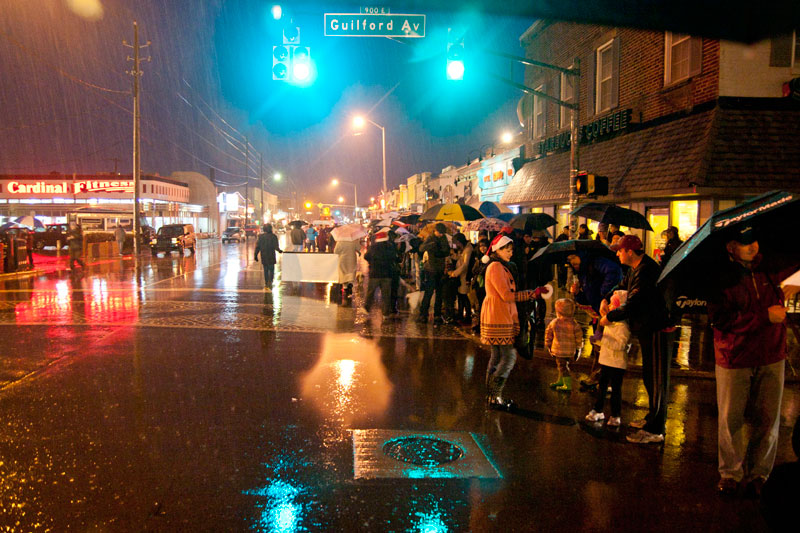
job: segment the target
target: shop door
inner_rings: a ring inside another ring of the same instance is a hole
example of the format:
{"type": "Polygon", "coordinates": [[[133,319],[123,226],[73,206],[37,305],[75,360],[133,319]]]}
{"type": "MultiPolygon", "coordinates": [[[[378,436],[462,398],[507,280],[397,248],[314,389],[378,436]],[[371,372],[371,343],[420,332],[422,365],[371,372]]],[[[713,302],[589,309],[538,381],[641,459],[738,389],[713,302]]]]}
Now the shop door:
{"type": "Polygon", "coordinates": [[[660,257],[663,250],[664,242],[662,234],[667,228],[669,224],[669,207],[652,207],[646,209],[647,219],[653,229],[653,232],[646,231],[645,249],[647,254],[657,261],[660,261],[660,257]]]}

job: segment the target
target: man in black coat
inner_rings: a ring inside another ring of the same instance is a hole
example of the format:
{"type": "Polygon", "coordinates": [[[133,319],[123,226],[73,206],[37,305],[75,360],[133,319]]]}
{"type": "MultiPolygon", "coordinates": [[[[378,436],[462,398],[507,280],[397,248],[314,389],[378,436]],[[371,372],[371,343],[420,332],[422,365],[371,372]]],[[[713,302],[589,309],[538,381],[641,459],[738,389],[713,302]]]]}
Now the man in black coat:
{"type": "Polygon", "coordinates": [[[420,247],[420,253],[424,256],[427,252],[427,258],[424,262],[422,284],[424,292],[417,321],[421,323],[427,322],[430,303],[435,291],[436,297],[434,307],[434,324],[443,324],[442,311],[444,298],[443,293],[445,266],[445,259],[449,256],[450,248],[446,236],[447,226],[442,223],[437,223],[433,233],[429,235],[420,247]]]}
{"type": "Polygon", "coordinates": [[[273,233],[271,224],[265,224],[263,227],[263,232],[259,237],[255,249],[255,253],[254,260],[258,262],[260,254],[264,271],[265,283],[264,291],[268,292],[272,292],[271,287],[273,283],[274,275],[274,269],[276,262],[276,257],[275,252],[284,253],[280,248],[277,236],[273,233]]]}
{"type": "Polygon", "coordinates": [[[656,285],[660,272],[660,267],[654,260],[645,254],[642,241],[636,235],[626,235],[613,247],[621,263],[630,267],[617,288],[628,291],[626,304],[607,313],[608,300],[603,299],[600,308],[601,319],[597,325],[605,326],[612,322],[627,320],[631,331],[639,341],[642,357],[643,381],[649,397],[649,412],[643,421],[630,422],[632,427],[641,427],[640,431],[628,436],[627,441],[638,443],[659,443],[664,441],[668,399],[670,360],[674,341],[674,328],[670,328],[666,304],[656,285]]]}
{"type": "Polygon", "coordinates": [[[369,313],[373,303],[376,289],[380,288],[382,303],[382,313],[384,318],[388,318],[392,313],[391,284],[393,272],[396,267],[397,256],[395,246],[389,242],[388,232],[384,230],[376,233],[374,242],[368,249],[364,257],[369,265],[369,276],[367,292],[363,309],[367,313],[369,313]]]}

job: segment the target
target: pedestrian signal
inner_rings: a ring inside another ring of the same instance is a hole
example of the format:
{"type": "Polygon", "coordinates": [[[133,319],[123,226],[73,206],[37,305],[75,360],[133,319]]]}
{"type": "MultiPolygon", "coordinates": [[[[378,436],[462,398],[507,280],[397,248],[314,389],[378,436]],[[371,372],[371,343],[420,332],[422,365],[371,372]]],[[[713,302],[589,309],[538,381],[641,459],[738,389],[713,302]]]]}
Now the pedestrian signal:
{"type": "Polygon", "coordinates": [[[607,177],[584,172],[577,175],[575,184],[576,194],[588,196],[603,196],[608,194],[608,179],[607,177]]]}

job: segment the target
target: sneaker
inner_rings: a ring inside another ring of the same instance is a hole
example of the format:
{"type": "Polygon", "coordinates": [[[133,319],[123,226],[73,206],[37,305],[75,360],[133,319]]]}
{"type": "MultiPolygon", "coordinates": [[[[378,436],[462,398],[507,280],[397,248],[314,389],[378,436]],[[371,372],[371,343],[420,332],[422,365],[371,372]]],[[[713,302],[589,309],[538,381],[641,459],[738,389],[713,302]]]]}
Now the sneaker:
{"type": "Polygon", "coordinates": [[[272,293],[272,289],[268,287],[264,287],[264,292],[268,293],[272,293]]]}
{"type": "Polygon", "coordinates": [[[613,417],[613,416],[608,420],[607,424],[608,426],[619,427],[621,424],[621,417],[613,417]]]}
{"type": "Polygon", "coordinates": [[[738,483],[735,479],[728,477],[721,477],[717,485],[717,490],[720,495],[728,496],[733,495],[738,491],[738,483]]]}
{"type": "Polygon", "coordinates": [[[641,420],[636,420],[629,423],[629,426],[633,428],[640,429],[644,427],[646,425],[647,421],[646,419],[639,419],[641,420]]]}
{"type": "Polygon", "coordinates": [[[597,412],[593,409],[584,417],[588,421],[595,422],[599,422],[605,419],[604,413],[602,412],[597,412]]]}
{"type": "Polygon", "coordinates": [[[499,396],[491,396],[487,398],[487,407],[490,409],[505,410],[509,410],[513,409],[516,405],[513,400],[507,400],[499,396]]]}
{"type": "Polygon", "coordinates": [[[636,443],[644,444],[649,443],[660,443],[664,442],[664,434],[654,434],[642,429],[625,437],[629,442],[636,443]]]}

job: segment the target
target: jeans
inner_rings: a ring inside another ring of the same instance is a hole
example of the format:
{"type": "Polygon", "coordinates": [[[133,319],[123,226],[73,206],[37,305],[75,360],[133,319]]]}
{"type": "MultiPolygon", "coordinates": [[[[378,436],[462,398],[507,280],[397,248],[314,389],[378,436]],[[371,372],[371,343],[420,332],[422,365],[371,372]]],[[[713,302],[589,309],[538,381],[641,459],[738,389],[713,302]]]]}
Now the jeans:
{"type": "Polygon", "coordinates": [[[718,411],[718,458],[720,475],[740,481],[744,478],[768,477],[773,467],[777,451],[780,411],[784,382],[785,360],[768,365],[750,368],[734,369],[727,369],[717,365],[715,369],[718,411]],[[749,400],[758,419],[748,442],[745,442],[744,415],[749,400]]]}
{"type": "Polygon", "coordinates": [[[514,366],[517,358],[517,354],[513,345],[491,345],[491,354],[486,374],[487,385],[494,378],[507,378],[514,366]]]}
{"type": "Polygon", "coordinates": [[[369,311],[374,301],[374,294],[376,289],[380,288],[382,303],[382,313],[384,317],[390,315],[392,311],[391,303],[391,278],[375,278],[369,277],[367,292],[365,300],[364,307],[369,311]]]}
{"type": "Polygon", "coordinates": [[[422,281],[424,293],[422,301],[420,305],[420,316],[427,318],[430,306],[431,299],[436,292],[436,298],[434,304],[434,317],[439,319],[442,315],[443,301],[444,301],[443,288],[444,272],[436,272],[424,271],[422,281]]]}
{"type": "Polygon", "coordinates": [[[625,369],[618,368],[601,365],[601,372],[597,394],[597,398],[594,407],[595,412],[602,412],[604,406],[607,389],[610,383],[612,389],[610,402],[611,404],[611,417],[619,417],[621,414],[622,383],[625,372],[625,369]]]}
{"type": "Polygon", "coordinates": [[[264,276],[265,280],[265,287],[271,287],[273,283],[274,278],[274,274],[275,264],[271,264],[263,263],[264,276]]]}

